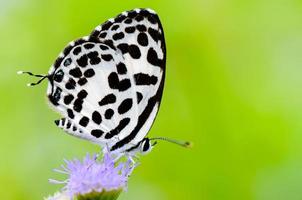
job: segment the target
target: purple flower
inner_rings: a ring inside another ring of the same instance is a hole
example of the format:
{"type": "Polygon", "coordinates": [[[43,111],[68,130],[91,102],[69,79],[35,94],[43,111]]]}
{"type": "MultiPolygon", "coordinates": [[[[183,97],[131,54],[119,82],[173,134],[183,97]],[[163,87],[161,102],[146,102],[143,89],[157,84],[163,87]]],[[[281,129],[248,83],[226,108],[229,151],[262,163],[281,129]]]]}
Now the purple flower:
{"type": "Polygon", "coordinates": [[[88,154],[84,158],[82,162],[78,159],[74,159],[69,161],[65,159],[65,165],[60,166],[63,169],[55,169],[56,172],[62,173],[68,175],[68,179],[62,182],[54,180],[50,180],[50,182],[55,183],[63,183],[67,184],[63,187],[63,191],[67,194],[72,198],[76,196],[81,196],[85,195],[101,193],[113,191],[121,191],[126,189],[128,177],[131,173],[134,167],[130,161],[117,163],[114,163],[114,159],[112,158],[110,154],[105,154],[102,160],[98,162],[96,155],[91,156],[88,154]]]}

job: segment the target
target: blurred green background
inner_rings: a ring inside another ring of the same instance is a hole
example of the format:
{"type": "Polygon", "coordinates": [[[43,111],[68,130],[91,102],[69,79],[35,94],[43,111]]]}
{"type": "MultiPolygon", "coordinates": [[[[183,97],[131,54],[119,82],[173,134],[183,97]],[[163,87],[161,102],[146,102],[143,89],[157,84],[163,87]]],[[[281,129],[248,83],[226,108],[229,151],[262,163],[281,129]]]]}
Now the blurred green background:
{"type": "Polygon", "coordinates": [[[52,122],[60,116],[48,108],[46,101],[46,82],[35,88],[28,88],[24,85],[34,79],[15,75],[20,68],[38,73],[46,73],[58,54],[69,41],[88,34],[99,24],[123,11],[139,7],[149,7],[157,11],[161,19],[165,32],[168,52],[166,84],[161,108],[155,124],[149,134],[153,136],[163,136],[194,141],[194,148],[188,150],[162,142],[148,155],[141,158],[141,164],[134,172],[130,179],[128,191],[122,194],[120,200],[174,200],[191,199],[214,200],[302,200],[302,2],[298,0],[255,0],[251,1],[233,0],[169,0],[95,1],[55,0],[50,1],[32,0],[0,0],[0,114],[0,154],[0,199],[19,200],[27,199],[36,200],[55,192],[61,186],[48,184],[48,178],[64,178],[51,171],[61,164],[63,158],[82,157],[85,153],[98,151],[98,147],[63,133],[52,122]]]}

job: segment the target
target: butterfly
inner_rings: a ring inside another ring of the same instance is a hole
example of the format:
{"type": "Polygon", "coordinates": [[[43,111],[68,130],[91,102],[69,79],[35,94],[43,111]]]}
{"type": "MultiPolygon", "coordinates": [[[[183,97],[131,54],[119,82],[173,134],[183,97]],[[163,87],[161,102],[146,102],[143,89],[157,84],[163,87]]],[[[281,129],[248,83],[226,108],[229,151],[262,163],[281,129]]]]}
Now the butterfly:
{"type": "Polygon", "coordinates": [[[139,152],[143,154],[149,152],[156,143],[150,142],[157,139],[168,140],[185,146],[189,144],[165,138],[150,138],[146,137],[157,115],[160,105],[164,87],[166,67],[166,48],[163,28],[157,14],[152,9],[136,9],[124,12],[96,27],[91,34],[71,42],[67,45],[51,67],[47,75],[35,75],[30,72],[22,72],[42,78],[36,83],[31,83],[32,86],[38,84],[44,80],[48,79],[47,97],[52,107],[64,117],[55,121],[55,124],[69,134],[98,144],[112,152],[133,154],[139,152]]]}

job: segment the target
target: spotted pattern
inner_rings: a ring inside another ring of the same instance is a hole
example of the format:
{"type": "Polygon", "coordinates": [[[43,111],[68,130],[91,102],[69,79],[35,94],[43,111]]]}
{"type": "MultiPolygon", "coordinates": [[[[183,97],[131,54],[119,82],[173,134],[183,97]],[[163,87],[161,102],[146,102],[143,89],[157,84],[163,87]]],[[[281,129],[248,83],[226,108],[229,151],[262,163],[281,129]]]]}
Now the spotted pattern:
{"type": "Polygon", "coordinates": [[[87,78],[90,78],[94,76],[95,75],[95,71],[91,68],[89,69],[88,69],[84,72],[84,76],[87,78]]]}
{"type": "Polygon", "coordinates": [[[131,87],[131,83],[129,79],[124,79],[120,81],[117,73],[116,72],[112,72],[108,77],[108,82],[111,89],[118,89],[120,91],[124,91],[130,88],[131,87]]]}
{"type": "Polygon", "coordinates": [[[80,78],[82,76],[82,72],[79,67],[77,67],[75,68],[70,70],[69,73],[71,75],[76,78],[80,78]]]}
{"type": "Polygon", "coordinates": [[[92,114],[92,121],[99,125],[99,123],[100,125],[102,121],[102,117],[98,111],[94,111],[92,114]]]}
{"type": "Polygon", "coordinates": [[[114,114],[114,111],[112,109],[108,109],[106,110],[104,115],[106,119],[111,119],[114,114]]]}
{"type": "Polygon", "coordinates": [[[65,88],[69,90],[75,89],[76,85],[76,83],[74,79],[70,78],[69,78],[68,82],[65,84],[65,88]]]}
{"type": "Polygon", "coordinates": [[[154,85],[158,82],[158,78],[157,77],[153,75],[151,76],[147,74],[141,73],[136,74],[134,75],[134,79],[136,83],[136,85],[154,85]]]}
{"type": "Polygon", "coordinates": [[[74,98],[75,97],[71,94],[69,94],[65,96],[64,99],[64,103],[67,105],[69,105],[72,101],[74,98]]]}
{"type": "Polygon", "coordinates": [[[63,70],[59,69],[61,70],[57,70],[59,71],[55,73],[57,74],[55,74],[53,80],[57,82],[62,82],[63,78],[64,78],[64,74],[63,70]]]}
{"type": "Polygon", "coordinates": [[[81,118],[79,122],[80,125],[84,127],[86,127],[87,126],[89,122],[89,118],[85,116],[81,118]]]}
{"type": "Polygon", "coordinates": [[[132,99],[128,98],[122,101],[122,102],[118,107],[118,112],[119,114],[123,114],[127,112],[131,109],[133,103],[132,99]]]}
{"type": "Polygon", "coordinates": [[[97,138],[100,138],[104,132],[102,130],[98,129],[94,129],[91,131],[91,135],[97,138]]]}
{"type": "Polygon", "coordinates": [[[94,141],[109,144],[111,151],[134,149],[142,142],[155,118],[158,107],[154,106],[160,103],[162,94],[164,81],[166,52],[163,31],[158,17],[153,10],[146,9],[137,9],[125,12],[99,26],[88,36],[72,42],[61,53],[50,70],[48,94],[49,101],[60,111],[65,111],[67,119],[56,120],[56,124],[72,135],[94,141]],[[111,139],[118,135],[119,140],[111,139]]]}
{"type": "Polygon", "coordinates": [[[116,96],[112,93],[110,94],[109,94],[104,97],[103,98],[98,104],[100,105],[98,106],[102,106],[115,103],[116,101],[116,96]]]}
{"type": "Polygon", "coordinates": [[[78,59],[77,60],[77,64],[81,67],[86,67],[88,63],[88,56],[85,54],[78,59]]]}

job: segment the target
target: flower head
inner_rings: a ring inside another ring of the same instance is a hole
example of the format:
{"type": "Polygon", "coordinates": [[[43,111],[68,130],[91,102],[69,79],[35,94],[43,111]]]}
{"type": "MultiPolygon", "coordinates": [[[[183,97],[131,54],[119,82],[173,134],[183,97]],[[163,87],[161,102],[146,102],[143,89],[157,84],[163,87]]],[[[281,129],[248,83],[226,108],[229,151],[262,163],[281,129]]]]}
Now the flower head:
{"type": "MultiPolygon", "coordinates": [[[[65,159],[65,165],[62,165],[60,170],[56,169],[55,171],[68,175],[68,179],[62,182],[66,184],[62,190],[72,198],[76,196],[80,197],[84,195],[90,195],[103,194],[107,192],[116,194],[118,191],[118,195],[121,191],[126,189],[128,177],[132,171],[134,167],[132,166],[130,161],[118,163],[114,163],[114,159],[112,158],[110,154],[105,154],[102,160],[98,162],[96,155],[91,156],[88,154],[84,158],[82,162],[78,159],[74,159],[69,161],[65,159]]],[[[49,180],[54,183],[59,183],[59,181],[49,180]]]]}

